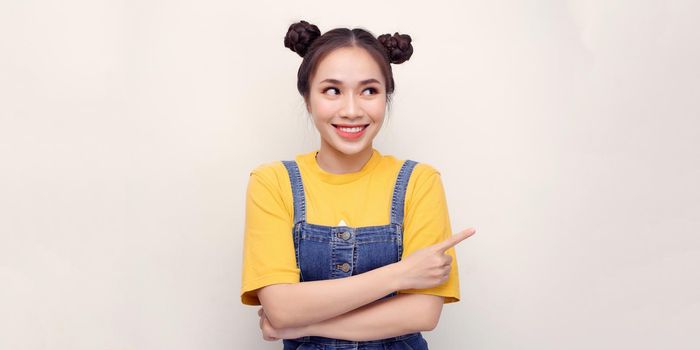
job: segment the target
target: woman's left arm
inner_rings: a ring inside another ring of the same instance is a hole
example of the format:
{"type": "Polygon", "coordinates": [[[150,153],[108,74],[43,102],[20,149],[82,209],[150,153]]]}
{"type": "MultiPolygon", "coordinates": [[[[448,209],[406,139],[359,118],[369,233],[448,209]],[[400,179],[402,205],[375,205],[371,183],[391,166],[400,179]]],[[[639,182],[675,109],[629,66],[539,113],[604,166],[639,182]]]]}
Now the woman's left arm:
{"type": "Polygon", "coordinates": [[[407,293],[384,299],[378,300],[349,312],[321,322],[301,327],[276,329],[272,328],[262,309],[260,326],[265,340],[291,339],[306,336],[319,336],[356,341],[376,340],[421,331],[431,331],[437,326],[445,298],[436,295],[407,293]]]}

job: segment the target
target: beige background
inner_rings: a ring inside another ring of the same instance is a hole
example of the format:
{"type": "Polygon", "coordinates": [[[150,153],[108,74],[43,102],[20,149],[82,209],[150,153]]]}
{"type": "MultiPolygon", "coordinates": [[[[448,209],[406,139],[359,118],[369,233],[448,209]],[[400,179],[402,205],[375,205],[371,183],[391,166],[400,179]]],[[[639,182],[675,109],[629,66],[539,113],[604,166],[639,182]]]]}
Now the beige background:
{"type": "Polygon", "coordinates": [[[700,342],[692,333],[700,322],[700,118],[700,5],[693,1],[401,1],[309,2],[159,1],[6,1],[0,7],[0,348],[93,350],[282,349],[282,344],[261,339],[255,307],[242,306],[239,296],[245,185],[250,168],[312,150],[319,141],[294,85],[301,58],[282,46],[288,24],[304,18],[326,31],[336,26],[365,27],[376,35],[398,31],[413,36],[415,53],[411,60],[394,68],[397,88],[392,112],[375,145],[383,153],[430,163],[442,171],[454,229],[476,226],[478,233],[458,246],[462,302],[446,305],[438,329],[424,334],[433,349],[698,349],[700,342]]]}

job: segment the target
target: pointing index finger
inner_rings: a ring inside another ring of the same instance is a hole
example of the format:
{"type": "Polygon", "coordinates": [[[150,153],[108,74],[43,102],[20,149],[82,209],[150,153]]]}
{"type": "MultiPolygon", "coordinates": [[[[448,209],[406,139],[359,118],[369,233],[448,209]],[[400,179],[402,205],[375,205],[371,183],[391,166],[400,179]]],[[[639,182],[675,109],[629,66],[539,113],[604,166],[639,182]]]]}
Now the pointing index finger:
{"type": "Polygon", "coordinates": [[[454,246],[465,239],[469,237],[475,233],[475,228],[468,228],[456,234],[454,234],[450,237],[436,244],[435,246],[437,250],[443,253],[448,249],[454,246]]]}

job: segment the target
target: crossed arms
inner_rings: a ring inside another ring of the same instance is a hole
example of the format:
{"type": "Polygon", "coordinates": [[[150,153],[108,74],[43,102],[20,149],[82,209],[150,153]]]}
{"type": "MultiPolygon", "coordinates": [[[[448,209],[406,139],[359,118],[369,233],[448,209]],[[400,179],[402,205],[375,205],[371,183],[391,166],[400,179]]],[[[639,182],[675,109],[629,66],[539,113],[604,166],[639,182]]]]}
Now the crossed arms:
{"type": "Polygon", "coordinates": [[[431,331],[437,326],[444,301],[442,296],[412,293],[379,300],[383,296],[399,289],[396,265],[391,264],[361,274],[339,279],[313,281],[290,284],[273,284],[259,289],[258,296],[267,318],[275,329],[295,328],[302,329],[303,335],[313,335],[358,341],[381,339],[419,331],[431,331]]]}

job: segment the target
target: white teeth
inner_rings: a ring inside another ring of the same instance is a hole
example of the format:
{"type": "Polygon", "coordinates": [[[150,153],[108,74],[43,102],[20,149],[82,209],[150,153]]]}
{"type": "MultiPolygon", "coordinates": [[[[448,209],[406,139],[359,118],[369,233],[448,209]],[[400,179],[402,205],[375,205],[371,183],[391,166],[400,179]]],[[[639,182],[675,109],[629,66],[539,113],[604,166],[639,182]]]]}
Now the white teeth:
{"type": "Polygon", "coordinates": [[[364,128],[362,127],[355,127],[349,128],[343,127],[339,127],[340,130],[344,132],[355,133],[360,131],[364,128]]]}

